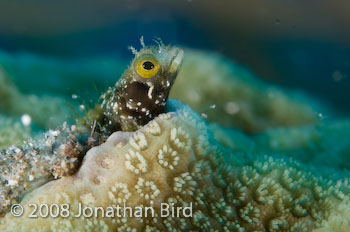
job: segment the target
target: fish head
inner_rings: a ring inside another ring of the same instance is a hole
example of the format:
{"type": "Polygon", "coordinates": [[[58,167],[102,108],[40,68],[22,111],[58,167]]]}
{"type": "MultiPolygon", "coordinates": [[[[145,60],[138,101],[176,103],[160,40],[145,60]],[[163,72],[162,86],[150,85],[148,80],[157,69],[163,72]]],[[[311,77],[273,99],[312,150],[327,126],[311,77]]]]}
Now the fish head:
{"type": "Polygon", "coordinates": [[[159,44],[159,46],[153,46],[145,47],[138,52],[132,62],[129,68],[134,81],[140,82],[148,85],[161,92],[168,94],[175,81],[175,80],[180,69],[184,58],[184,54],[183,50],[177,47],[173,46],[164,46],[163,44],[159,44]]]}

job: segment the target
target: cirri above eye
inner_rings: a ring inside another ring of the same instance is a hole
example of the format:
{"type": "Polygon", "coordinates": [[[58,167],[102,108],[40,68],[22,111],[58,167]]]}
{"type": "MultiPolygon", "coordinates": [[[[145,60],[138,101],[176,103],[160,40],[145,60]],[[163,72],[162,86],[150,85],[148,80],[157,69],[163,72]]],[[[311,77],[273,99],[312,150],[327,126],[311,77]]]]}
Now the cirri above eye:
{"type": "Polygon", "coordinates": [[[157,74],[160,67],[159,63],[153,56],[149,55],[145,55],[140,57],[136,60],[135,65],[135,70],[139,76],[140,76],[143,78],[151,78],[155,76],[157,74]]]}

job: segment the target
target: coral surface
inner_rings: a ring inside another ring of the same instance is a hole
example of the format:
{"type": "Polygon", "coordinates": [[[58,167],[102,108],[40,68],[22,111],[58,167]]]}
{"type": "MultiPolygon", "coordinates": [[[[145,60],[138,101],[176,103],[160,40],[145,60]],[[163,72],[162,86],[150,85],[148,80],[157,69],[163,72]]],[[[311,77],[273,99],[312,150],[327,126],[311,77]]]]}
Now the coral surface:
{"type": "Polygon", "coordinates": [[[222,146],[215,140],[206,123],[195,113],[185,106],[174,104],[175,112],[161,115],[136,132],[116,132],[103,144],[90,150],[87,154],[79,171],[74,175],[50,182],[34,190],[23,199],[24,216],[16,218],[8,214],[2,220],[0,231],[165,231],[247,231],[310,231],[315,228],[321,231],[344,231],[349,222],[348,209],[350,188],[347,181],[340,180],[336,182],[314,175],[302,165],[292,160],[276,159],[267,156],[237,152],[222,146]],[[96,217],[79,217],[79,204],[88,207],[124,207],[124,200],[128,207],[153,207],[155,211],[154,217],[134,214],[125,217],[112,214],[101,216],[101,208],[96,217]],[[33,210],[32,203],[69,204],[71,214],[65,217],[28,218],[33,210]],[[163,215],[159,203],[168,203],[175,207],[192,207],[192,218],[183,213],[178,216],[163,215]]]}
{"type": "Polygon", "coordinates": [[[281,128],[270,130],[265,133],[260,134],[254,137],[256,144],[256,148],[261,151],[265,151],[282,152],[290,157],[316,166],[322,170],[329,168],[333,168],[337,170],[350,170],[350,120],[325,120],[322,124],[315,126],[307,126],[291,128],[281,128]]]}
{"type": "Polygon", "coordinates": [[[311,124],[316,124],[319,120],[318,114],[324,110],[314,100],[299,93],[289,92],[278,87],[274,87],[260,81],[258,77],[233,62],[217,54],[206,53],[201,51],[190,50],[186,50],[186,55],[182,69],[178,76],[170,96],[171,98],[180,99],[196,111],[203,114],[209,121],[216,122],[222,125],[237,128],[249,133],[266,131],[266,129],[284,126],[293,126],[311,124]]]}
{"type": "Polygon", "coordinates": [[[350,139],[350,120],[327,120],[322,121],[319,125],[313,125],[294,127],[289,128],[285,127],[271,129],[253,136],[249,136],[236,129],[223,127],[217,124],[210,124],[209,126],[215,138],[223,145],[229,147],[235,151],[239,151],[261,153],[266,153],[272,156],[279,156],[281,154],[308,165],[311,167],[316,167],[321,174],[336,178],[349,176],[350,162],[350,139]]]}

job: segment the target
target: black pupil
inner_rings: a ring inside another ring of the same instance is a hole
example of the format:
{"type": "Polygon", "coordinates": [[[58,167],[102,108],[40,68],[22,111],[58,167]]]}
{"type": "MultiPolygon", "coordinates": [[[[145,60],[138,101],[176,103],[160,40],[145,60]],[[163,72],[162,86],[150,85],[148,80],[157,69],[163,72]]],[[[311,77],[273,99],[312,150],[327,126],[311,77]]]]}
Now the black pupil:
{"type": "Polygon", "coordinates": [[[148,71],[153,69],[154,68],[154,64],[152,63],[153,62],[147,61],[142,64],[142,65],[145,70],[149,70],[148,71]]]}

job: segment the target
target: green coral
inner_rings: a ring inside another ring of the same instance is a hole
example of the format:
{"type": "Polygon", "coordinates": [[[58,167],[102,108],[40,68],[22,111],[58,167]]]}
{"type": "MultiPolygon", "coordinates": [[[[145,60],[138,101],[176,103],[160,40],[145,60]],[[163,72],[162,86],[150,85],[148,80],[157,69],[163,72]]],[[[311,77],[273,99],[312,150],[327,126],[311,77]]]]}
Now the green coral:
{"type": "Polygon", "coordinates": [[[290,157],[292,157],[305,163],[309,163],[322,169],[333,168],[339,170],[350,170],[350,120],[325,120],[321,125],[313,126],[308,126],[292,128],[282,128],[270,130],[255,137],[256,145],[257,148],[263,151],[282,152],[290,157]]]}
{"type": "Polygon", "coordinates": [[[253,133],[265,131],[266,129],[284,126],[288,127],[301,125],[314,124],[319,122],[318,113],[325,110],[314,100],[300,93],[288,91],[264,83],[256,76],[247,70],[219,55],[193,50],[186,50],[186,55],[183,66],[171,93],[170,97],[181,100],[190,106],[197,112],[205,114],[209,121],[216,122],[224,126],[237,128],[249,133],[253,133]]]}
{"type": "Polygon", "coordinates": [[[72,116],[72,111],[67,102],[67,100],[58,97],[46,96],[39,96],[31,94],[24,94],[19,91],[2,69],[0,69],[0,112],[4,114],[20,116],[24,114],[28,114],[36,125],[43,129],[48,129],[56,127],[66,120],[71,120],[72,116]]]}

